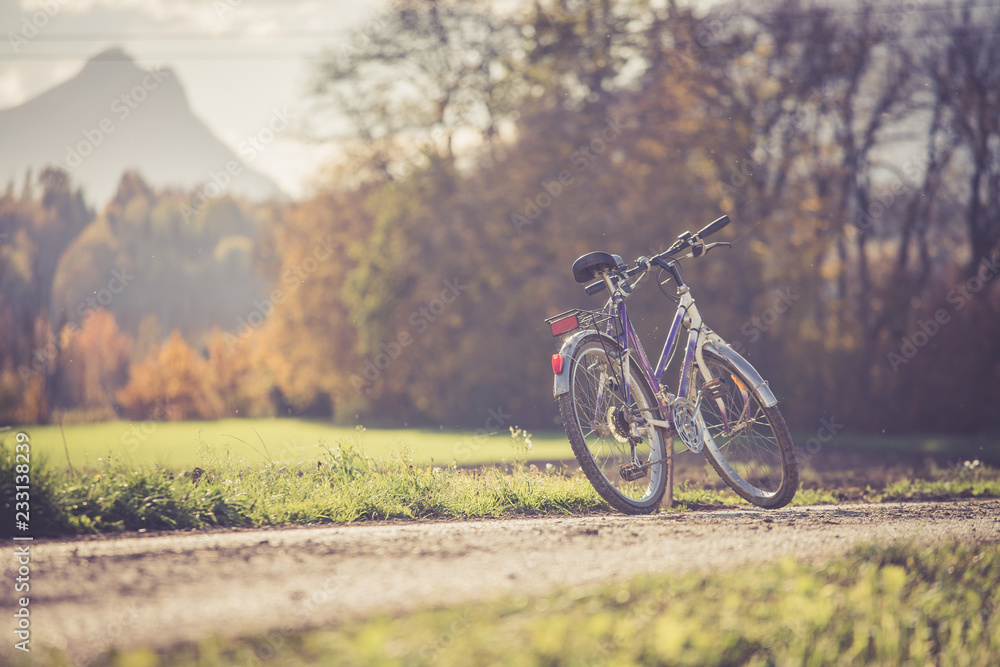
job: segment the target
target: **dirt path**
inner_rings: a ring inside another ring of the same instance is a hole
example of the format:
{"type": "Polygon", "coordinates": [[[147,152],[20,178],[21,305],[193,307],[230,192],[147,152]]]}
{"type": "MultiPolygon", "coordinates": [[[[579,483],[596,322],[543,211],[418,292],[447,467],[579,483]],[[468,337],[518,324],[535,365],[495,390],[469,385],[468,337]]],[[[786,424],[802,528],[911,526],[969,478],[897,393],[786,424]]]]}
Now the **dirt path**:
{"type": "MultiPolygon", "coordinates": [[[[32,647],[53,646],[66,650],[82,664],[112,644],[161,646],[214,633],[229,635],[251,631],[288,632],[382,611],[395,611],[492,597],[506,593],[532,595],[561,586],[582,586],[647,572],[705,571],[775,559],[783,555],[821,561],[861,542],[915,538],[922,542],[948,537],[1000,540],[1000,500],[805,507],[766,512],[746,508],[643,517],[613,516],[442,523],[421,523],[172,534],[33,543],[30,575],[32,647]]],[[[13,582],[17,566],[10,554],[4,560],[4,581],[13,582]]],[[[4,609],[12,608],[12,583],[3,590],[4,609]]],[[[0,646],[0,657],[12,651],[9,639],[0,646]]]]}

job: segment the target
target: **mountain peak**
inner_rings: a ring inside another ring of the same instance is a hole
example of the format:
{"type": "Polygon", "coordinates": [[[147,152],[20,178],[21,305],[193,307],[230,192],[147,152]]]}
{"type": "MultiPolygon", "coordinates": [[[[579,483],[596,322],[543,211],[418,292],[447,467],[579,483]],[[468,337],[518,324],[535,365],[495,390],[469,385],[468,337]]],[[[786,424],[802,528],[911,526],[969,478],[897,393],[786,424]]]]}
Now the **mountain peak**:
{"type": "Polygon", "coordinates": [[[101,61],[124,61],[134,63],[134,59],[130,56],[120,47],[110,47],[88,59],[88,62],[101,61]]]}
{"type": "Polygon", "coordinates": [[[132,79],[144,70],[137,64],[134,58],[120,47],[114,46],[106,49],[89,58],[85,63],[77,77],[84,80],[88,86],[107,86],[107,80],[110,76],[132,79]]]}
{"type": "Polygon", "coordinates": [[[225,146],[191,110],[180,81],[169,68],[143,68],[120,47],[110,47],[91,57],[77,75],[14,108],[0,110],[0,187],[22,178],[27,168],[39,170],[54,164],[67,171],[75,184],[82,185],[91,204],[101,207],[112,198],[125,171],[137,171],[153,187],[178,187],[188,190],[212,182],[213,174],[227,173],[225,188],[216,184],[215,189],[260,199],[281,193],[275,184],[265,176],[241,164],[231,148],[225,146]]]}

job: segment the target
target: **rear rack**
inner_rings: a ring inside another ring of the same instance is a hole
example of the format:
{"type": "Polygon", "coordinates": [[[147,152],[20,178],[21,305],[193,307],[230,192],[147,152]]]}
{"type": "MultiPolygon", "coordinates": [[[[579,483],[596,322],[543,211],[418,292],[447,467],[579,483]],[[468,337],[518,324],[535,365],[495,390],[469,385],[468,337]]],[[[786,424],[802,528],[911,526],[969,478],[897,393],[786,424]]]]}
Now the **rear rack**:
{"type": "Polygon", "coordinates": [[[545,322],[549,323],[553,336],[559,336],[581,328],[592,329],[606,333],[616,338],[621,337],[624,333],[616,314],[605,311],[596,311],[581,309],[572,309],[546,319],[545,322]]]}

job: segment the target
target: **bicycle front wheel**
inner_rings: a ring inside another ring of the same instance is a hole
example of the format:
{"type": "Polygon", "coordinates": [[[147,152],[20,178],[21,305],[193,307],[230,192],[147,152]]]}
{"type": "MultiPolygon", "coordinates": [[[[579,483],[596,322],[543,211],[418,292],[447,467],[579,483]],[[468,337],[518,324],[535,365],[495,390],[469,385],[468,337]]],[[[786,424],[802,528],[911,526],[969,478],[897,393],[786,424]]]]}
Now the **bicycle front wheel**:
{"type": "Polygon", "coordinates": [[[635,369],[629,377],[630,400],[626,403],[621,360],[623,355],[617,344],[595,333],[582,341],[570,361],[570,391],[558,397],[561,418],[574,453],[583,471],[601,496],[614,508],[628,514],[652,513],[658,506],[666,487],[668,473],[664,435],[661,429],[648,425],[636,433],[629,426],[635,419],[657,417],[658,402],[632,359],[630,366],[635,369]]]}
{"type": "MultiPolygon", "coordinates": [[[[700,410],[703,427],[706,457],[719,474],[736,493],[755,505],[770,509],[782,507],[790,502],[798,487],[798,473],[792,440],[784,420],[777,407],[764,407],[751,390],[753,385],[734,364],[705,350],[704,360],[713,382],[712,390],[717,399],[702,394],[700,410]]],[[[707,381],[700,371],[696,376],[698,392],[703,392],[707,381]]]]}

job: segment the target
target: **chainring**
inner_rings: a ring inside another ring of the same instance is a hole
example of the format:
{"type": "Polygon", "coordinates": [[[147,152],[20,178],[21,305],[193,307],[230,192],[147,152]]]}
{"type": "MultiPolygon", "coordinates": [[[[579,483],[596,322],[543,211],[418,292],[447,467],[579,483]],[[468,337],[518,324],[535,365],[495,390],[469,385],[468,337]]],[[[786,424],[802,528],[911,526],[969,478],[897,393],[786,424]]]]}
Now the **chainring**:
{"type": "Polygon", "coordinates": [[[630,428],[625,416],[623,407],[610,406],[608,410],[607,415],[607,422],[611,435],[620,442],[624,443],[629,442],[630,434],[630,428]]]}
{"type": "Polygon", "coordinates": [[[679,438],[691,452],[700,453],[704,445],[702,425],[698,422],[698,414],[695,410],[696,404],[689,398],[674,400],[671,407],[674,428],[679,438]]]}
{"type": "Polygon", "coordinates": [[[625,408],[621,406],[617,407],[612,406],[608,408],[607,417],[607,426],[610,433],[617,441],[633,445],[637,445],[643,441],[642,436],[636,436],[631,434],[631,425],[625,415],[625,408]]]}

